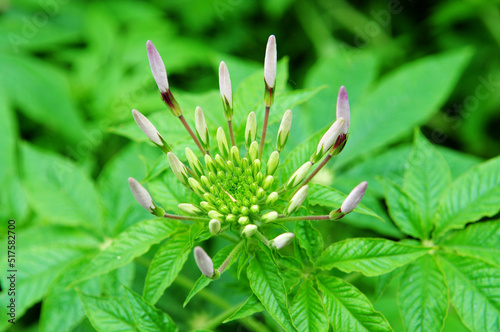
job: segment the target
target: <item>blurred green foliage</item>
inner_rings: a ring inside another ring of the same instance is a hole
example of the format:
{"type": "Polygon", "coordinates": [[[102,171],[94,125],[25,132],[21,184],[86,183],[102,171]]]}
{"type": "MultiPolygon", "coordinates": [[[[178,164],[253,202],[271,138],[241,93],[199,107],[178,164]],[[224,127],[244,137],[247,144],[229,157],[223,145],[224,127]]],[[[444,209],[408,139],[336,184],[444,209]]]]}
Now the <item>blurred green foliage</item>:
{"type": "MultiPolygon", "coordinates": [[[[19,263],[19,321],[10,331],[83,331],[92,331],[75,291],[67,292],[64,288],[75,280],[82,263],[113,237],[131,225],[148,217],[129,192],[126,178],[151,179],[148,186],[166,205],[179,189],[169,191],[163,186],[168,177],[164,158],[152,147],[134,142],[145,140],[132,124],[131,109],[136,108],[157,122],[177,149],[185,147],[188,138],[172,122],[159,97],[147,62],[145,42],[152,39],[164,59],[173,92],[178,96],[191,121],[195,105],[201,105],[213,124],[223,116],[217,90],[217,70],[220,60],[227,62],[235,88],[252,75],[255,82],[261,79],[265,43],[270,33],[277,36],[283,89],[291,94],[302,88],[309,101],[294,108],[294,126],[287,152],[333,120],[338,86],[345,85],[349,94],[352,113],[351,137],[345,151],[322,177],[324,183],[346,192],[362,179],[370,181],[370,191],[363,203],[385,219],[385,223],[367,215],[348,216],[341,225],[317,224],[327,243],[353,236],[379,236],[398,239],[403,236],[390,221],[381,199],[384,190],[375,177],[381,176],[401,184],[414,126],[422,126],[422,131],[445,157],[454,179],[480,161],[500,154],[500,0],[385,1],[297,0],[245,1],[241,0],[137,1],[0,0],[0,219],[15,219],[19,241],[17,255],[24,258],[19,263]],[[58,321],[53,314],[55,309],[78,308],[64,313],[72,319],[58,321]]],[[[197,273],[190,258],[184,274],[158,303],[183,330],[202,326],[221,309],[206,306],[204,300],[192,301],[184,311],[180,308],[197,273]]],[[[87,294],[117,294],[123,291],[119,283],[140,291],[147,270],[144,266],[131,264],[78,286],[87,294]]],[[[391,285],[374,307],[385,315],[396,332],[404,329],[396,305],[396,288],[391,285]]],[[[225,283],[214,283],[209,290],[216,294],[235,293],[227,300],[234,306],[247,298],[248,289],[240,289],[234,279],[224,275],[225,283]]],[[[352,281],[374,301],[375,280],[361,279],[352,281]]],[[[444,331],[466,330],[451,309],[444,331]]],[[[247,111],[243,90],[237,126],[242,124],[247,111]]],[[[1,230],[1,266],[4,272],[6,231],[1,230]]],[[[276,328],[270,316],[262,316],[271,329],[276,328]]],[[[235,330],[238,321],[227,324],[226,330],[235,330]]],[[[222,248],[220,241],[212,242],[213,249],[222,248]]],[[[1,306],[6,298],[5,290],[0,295],[1,306]]],[[[1,329],[10,327],[2,318],[1,329]]],[[[287,161],[293,165],[293,152],[287,161]]],[[[282,112],[274,114],[278,122],[282,112]]]]}

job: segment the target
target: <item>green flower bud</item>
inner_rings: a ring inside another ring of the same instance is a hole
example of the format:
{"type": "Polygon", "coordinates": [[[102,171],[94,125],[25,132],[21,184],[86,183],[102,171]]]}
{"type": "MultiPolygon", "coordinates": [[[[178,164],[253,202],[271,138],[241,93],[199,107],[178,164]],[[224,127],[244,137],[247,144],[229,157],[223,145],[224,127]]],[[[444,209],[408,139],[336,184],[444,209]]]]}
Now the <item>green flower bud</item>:
{"type": "Polygon", "coordinates": [[[202,201],[201,200],[200,205],[205,211],[215,210],[215,207],[213,205],[206,201],[202,201]]]}
{"type": "Polygon", "coordinates": [[[261,199],[265,197],[266,192],[265,191],[262,187],[259,187],[257,190],[256,197],[257,199],[261,199]]]}
{"type": "Polygon", "coordinates": [[[308,162],[304,163],[301,167],[294,172],[286,184],[286,188],[288,189],[292,189],[298,186],[307,176],[312,166],[312,164],[309,160],[308,162]]]}
{"type": "Polygon", "coordinates": [[[259,159],[255,159],[252,163],[252,170],[255,177],[261,170],[261,161],[259,159]]]}
{"type": "Polygon", "coordinates": [[[176,155],[171,152],[170,152],[166,154],[171,168],[174,174],[183,184],[188,185],[188,175],[186,166],[178,159],[176,155]]]}
{"type": "Polygon", "coordinates": [[[186,147],[185,149],[185,153],[189,164],[192,170],[197,176],[201,176],[204,175],[204,169],[201,163],[194,153],[190,148],[186,147]]]}
{"type": "Polygon", "coordinates": [[[219,151],[223,158],[228,159],[229,157],[229,148],[224,130],[220,126],[217,131],[217,142],[219,151]]]}
{"type": "Polygon", "coordinates": [[[252,112],[254,111],[250,112],[247,118],[246,128],[245,133],[245,142],[247,151],[250,147],[251,143],[255,141],[257,132],[257,125],[256,116],[254,112],[252,112]]]}
{"type": "Polygon", "coordinates": [[[202,146],[205,151],[210,151],[209,133],[207,125],[205,119],[204,114],[201,108],[202,107],[197,106],[195,110],[195,127],[197,135],[197,136],[202,146]]]}
{"type": "Polygon", "coordinates": [[[178,208],[182,211],[190,215],[196,216],[203,212],[200,208],[192,204],[188,203],[182,203],[178,205],[178,208]]]}
{"type": "Polygon", "coordinates": [[[279,196],[277,192],[272,192],[267,198],[265,204],[270,206],[271,205],[272,205],[278,200],[279,196]]]}
{"type": "Polygon", "coordinates": [[[280,160],[279,157],[279,153],[278,151],[274,151],[270,156],[268,160],[267,167],[267,174],[270,175],[274,175],[274,174],[277,169],[279,165],[280,160]]]}
{"type": "Polygon", "coordinates": [[[208,216],[212,219],[214,219],[223,220],[224,216],[225,215],[223,215],[217,211],[216,210],[212,210],[208,212],[208,216]]]}
{"type": "Polygon", "coordinates": [[[256,140],[251,143],[249,150],[248,148],[248,156],[251,162],[252,162],[258,158],[259,146],[259,145],[256,140]]]}
{"type": "Polygon", "coordinates": [[[241,157],[240,158],[240,153],[238,147],[234,146],[232,146],[230,152],[232,162],[236,165],[240,165],[241,157]]]}
{"type": "Polygon", "coordinates": [[[219,220],[215,219],[211,219],[209,223],[209,230],[212,235],[216,235],[220,232],[221,228],[221,224],[219,220]]]}
{"type": "Polygon", "coordinates": [[[262,214],[261,221],[265,223],[266,223],[275,221],[278,217],[278,213],[276,211],[272,211],[267,213],[263,215],[262,214]]]}
{"type": "Polygon", "coordinates": [[[226,221],[228,222],[232,222],[236,221],[236,216],[233,214],[227,214],[226,217],[226,221]]]}
{"type": "Polygon", "coordinates": [[[257,205],[252,205],[250,208],[250,212],[254,214],[257,214],[260,210],[259,206],[257,205]]]}
{"type": "Polygon", "coordinates": [[[277,142],[277,150],[281,152],[284,148],[287,142],[289,135],[291,127],[292,119],[292,114],[291,110],[287,110],[284,114],[278,131],[277,142]]]}
{"type": "Polygon", "coordinates": [[[274,178],[271,174],[264,179],[262,186],[263,189],[267,191],[272,185],[274,181],[274,178]]]}
{"type": "Polygon", "coordinates": [[[250,224],[251,225],[246,225],[243,229],[242,234],[247,238],[252,236],[258,231],[258,227],[256,225],[250,224]]]}
{"type": "Polygon", "coordinates": [[[249,220],[250,219],[246,216],[243,216],[238,219],[238,223],[241,225],[245,225],[248,224],[249,220]]]}
{"type": "Polygon", "coordinates": [[[243,206],[240,208],[241,214],[245,216],[249,214],[249,210],[248,207],[244,206],[243,206]]]}
{"type": "MultiPolygon", "coordinates": [[[[219,169],[225,170],[226,168],[226,163],[222,157],[218,154],[216,154],[215,158],[215,162],[219,169]]],[[[218,171],[217,174],[218,175],[220,171],[218,171]]]]}
{"type": "Polygon", "coordinates": [[[249,162],[247,158],[242,158],[241,161],[241,167],[246,173],[246,169],[247,170],[249,166],[249,162]]]}
{"type": "Polygon", "coordinates": [[[209,155],[207,154],[204,156],[206,168],[211,172],[217,174],[217,169],[214,162],[213,158],[209,155]]]}
{"type": "Polygon", "coordinates": [[[200,178],[201,183],[205,188],[206,189],[208,190],[210,188],[211,184],[208,178],[204,175],[203,174],[200,178]]]}
{"type": "Polygon", "coordinates": [[[189,178],[188,179],[188,183],[189,185],[193,190],[196,194],[200,195],[200,196],[204,194],[205,191],[204,190],[198,181],[191,177],[189,178]]]}

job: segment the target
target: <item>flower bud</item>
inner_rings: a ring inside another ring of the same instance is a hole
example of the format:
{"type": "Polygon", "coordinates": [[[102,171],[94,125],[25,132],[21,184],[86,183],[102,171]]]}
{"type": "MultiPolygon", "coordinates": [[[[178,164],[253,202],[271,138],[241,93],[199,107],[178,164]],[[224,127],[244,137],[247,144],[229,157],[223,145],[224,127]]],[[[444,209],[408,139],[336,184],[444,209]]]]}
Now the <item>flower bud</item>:
{"type": "Polygon", "coordinates": [[[196,175],[200,176],[204,175],[204,169],[201,163],[194,153],[190,148],[186,147],[185,149],[185,153],[189,164],[192,170],[196,175]]]}
{"type": "MultiPolygon", "coordinates": [[[[214,162],[213,158],[209,155],[207,154],[204,156],[206,168],[211,172],[214,174],[217,174],[217,169],[214,162]]],[[[210,175],[209,173],[209,177],[210,179],[210,175]]],[[[213,181],[212,178],[211,180],[213,181]]]]}
{"type": "Polygon", "coordinates": [[[212,219],[219,219],[219,220],[223,219],[224,216],[222,214],[215,210],[212,210],[208,212],[208,216],[212,219]]]}
{"type": "Polygon", "coordinates": [[[248,224],[250,225],[246,225],[243,230],[242,233],[247,238],[252,236],[257,232],[258,228],[257,226],[253,224],[248,224]]]}
{"type": "Polygon", "coordinates": [[[238,219],[238,223],[241,225],[245,225],[249,223],[249,218],[246,216],[242,216],[238,219]]]}
{"type": "Polygon", "coordinates": [[[206,201],[202,201],[201,200],[200,205],[205,211],[215,210],[215,207],[210,203],[206,201]]]}
{"type": "Polygon", "coordinates": [[[252,171],[255,177],[261,170],[261,163],[259,159],[255,159],[252,163],[252,171]]]}
{"type": "Polygon", "coordinates": [[[272,205],[278,200],[279,196],[280,195],[276,192],[272,192],[267,198],[265,204],[268,205],[272,205]]]}
{"type": "Polygon", "coordinates": [[[262,187],[259,187],[257,190],[256,197],[257,199],[261,199],[265,197],[266,192],[265,191],[262,187]]]}
{"type": "Polygon", "coordinates": [[[228,122],[232,120],[233,113],[232,94],[231,83],[229,74],[228,69],[224,61],[221,61],[219,69],[219,80],[220,92],[223,104],[225,114],[225,118],[228,122]]]}
{"type": "Polygon", "coordinates": [[[201,272],[207,277],[209,278],[213,278],[215,276],[215,272],[214,268],[213,263],[210,257],[201,247],[197,246],[194,250],[194,255],[196,263],[201,272]]]}
{"type": "Polygon", "coordinates": [[[187,169],[185,165],[180,161],[174,153],[170,152],[167,155],[168,160],[171,168],[174,174],[184,185],[188,185],[188,178],[187,169]]]}
{"type": "Polygon", "coordinates": [[[267,174],[270,175],[274,175],[279,165],[280,160],[279,157],[279,153],[278,151],[274,151],[270,156],[268,160],[267,167],[267,174]]]}
{"type": "Polygon", "coordinates": [[[345,121],[343,118],[338,118],[332,125],[323,136],[320,141],[315,152],[311,157],[311,162],[314,163],[318,162],[324,155],[333,145],[335,143],[343,128],[345,121]]]}
{"type": "Polygon", "coordinates": [[[217,135],[216,135],[218,147],[219,151],[223,158],[228,159],[229,157],[229,148],[224,130],[220,126],[217,131],[217,135]]]}
{"type": "Polygon", "coordinates": [[[152,142],[159,146],[163,146],[163,144],[161,136],[152,123],[141,113],[135,109],[132,110],[133,117],[135,121],[140,128],[152,142]]]}
{"type": "Polygon", "coordinates": [[[262,188],[267,191],[272,185],[274,181],[274,177],[272,175],[268,175],[264,180],[262,184],[262,188]]]}
{"type": "Polygon", "coordinates": [[[209,138],[209,133],[207,125],[205,119],[204,114],[201,108],[202,107],[197,106],[195,110],[195,127],[197,134],[199,140],[202,146],[205,151],[209,151],[210,149],[209,138]]]}
{"type": "Polygon", "coordinates": [[[367,187],[367,182],[365,181],[363,182],[362,182],[352,190],[342,204],[340,210],[341,212],[346,214],[349,213],[357,207],[364,195],[366,191],[367,187]]]}
{"type": "Polygon", "coordinates": [[[155,211],[159,209],[154,203],[149,193],[138,181],[131,177],[128,178],[129,186],[135,198],[140,205],[149,212],[155,214],[155,211]]]}
{"type": "Polygon", "coordinates": [[[160,55],[154,46],[152,42],[148,40],[147,43],[147,49],[148,57],[152,73],[157,85],[159,90],[163,93],[169,90],[169,85],[166,71],[165,66],[162,60],[160,55]]]}
{"type": "Polygon", "coordinates": [[[220,232],[221,228],[221,224],[219,220],[215,219],[211,219],[209,223],[209,230],[212,235],[216,235],[220,232]]]}
{"type": "Polygon", "coordinates": [[[257,214],[260,210],[259,206],[255,204],[250,207],[250,212],[254,214],[257,214]]]}
{"type": "Polygon", "coordinates": [[[253,141],[250,145],[250,147],[248,151],[248,155],[251,162],[252,162],[258,158],[259,146],[257,142],[258,141],[253,141]]]}
{"type": "Polygon", "coordinates": [[[200,184],[197,180],[191,177],[189,178],[188,179],[188,183],[189,185],[193,190],[196,194],[200,195],[200,196],[204,194],[205,191],[204,190],[200,184]]]}
{"type": "Polygon", "coordinates": [[[336,110],[336,118],[338,119],[343,118],[344,120],[344,124],[340,133],[342,134],[346,134],[349,128],[350,124],[350,109],[348,100],[348,96],[346,90],[344,86],[341,86],[339,90],[337,101],[336,110]]]}
{"type": "Polygon", "coordinates": [[[312,164],[309,160],[308,162],[304,163],[301,167],[294,172],[286,184],[286,188],[288,189],[292,189],[299,185],[306,177],[308,174],[312,166],[312,164]]]}
{"type": "Polygon", "coordinates": [[[276,40],[274,35],[271,35],[268,40],[265,57],[264,64],[264,75],[265,85],[266,85],[264,102],[266,107],[270,107],[272,105],[274,97],[274,91],[276,82],[277,62],[277,53],[276,40]]]}
{"type": "Polygon", "coordinates": [[[241,157],[240,158],[240,153],[238,147],[234,146],[232,146],[230,150],[230,155],[232,162],[236,165],[240,165],[241,157]]]}
{"type": "Polygon", "coordinates": [[[215,159],[215,163],[217,166],[219,170],[217,173],[218,177],[222,178],[223,180],[225,177],[225,173],[221,171],[224,170],[226,170],[227,166],[227,165],[223,158],[218,154],[216,154],[215,159]]]}
{"type": "Polygon", "coordinates": [[[280,235],[279,235],[274,239],[272,241],[272,246],[279,250],[280,249],[286,246],[292,242],[294,237],[294,234],[292,233],[284,233],[280,235]]]}
{"type": "Polygon", "coordinates": [[[272,211],[267,213],[263,215],[262,214],[261,221],[265,223],[266,223],[275,221],[278,217],[278,213],[276,211],[272,211]]]}
{"type": "Polygon", "coordinates": [[[291,110],[287,110],[284,114],[278,131],[277,142],[277,149],[280,153],[283,150],[287,142],[289,135],[291,127],[292,119],[292,112],[291,110]]]}
{"type": "Polygon", "coordinates": [[[248,159],[246,158],[242,158],[241,161],[241,169],[245,170],[246,171],[248,169],[249,165],[248,159]]]}
{"type": "Polygon", "coordinates": [[[310,186],[306,185],[302,187],[297,191],[297,192],[292,198],[286,209],[286,213],[285,214],[289,215],[297,211],[305,200],[307,196],[309,187],[310,186]]]}
{"type": "Polygon", "coordinates": [[[254,140],[255,142],[257,131],[257,125],[256,116],[254,112],[252,112],[254,111],[250,112],[247,118],[247,120],[245,132],[245,142],[247,150],[249,149],[250,145],[254,140]]]}
{"type": "Polygon", "coordinates": [[[192,204],[188,203],[182,203],[178,205],[178,208],[182,211],[190,215],[196,216],[197,215],[201,213],[202,211],[200,208],[192,204]]]}

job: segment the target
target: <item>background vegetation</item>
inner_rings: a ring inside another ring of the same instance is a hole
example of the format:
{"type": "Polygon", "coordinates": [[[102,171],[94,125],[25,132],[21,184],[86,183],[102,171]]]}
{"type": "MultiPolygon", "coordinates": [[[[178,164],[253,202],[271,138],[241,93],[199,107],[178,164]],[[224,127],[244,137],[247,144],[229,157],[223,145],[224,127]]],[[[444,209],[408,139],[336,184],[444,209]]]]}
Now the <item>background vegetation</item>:
{"type": "MultiPolygon", "coordinates": [[[[157,1],[80,1],[57,0],[35,1],[0,1],[0,219],[15,219],[19,241],[17,254],[25,259],[20,260],[18,322],[10,331],[51,331],[58,318],[43,313],[51,306],[62,307],[79,298],[64,298],[64,289],[77,275],[72,266],[131,224],[148,217],[130,194],[126,180],[130,175],[140,179],[154,174],[161,153],[139,140],[130,112],[133,107],[146,114],[163,109],[147,62],[145,41],[152,40],[164,58],[173,92],[179,95],[191,117],[197,103],[207,112],[222,113],[221,103],[210,104],[218,90],[217,66],[222,59],[228,64],[234,88],[255,72],[262,71],[265,44],[270,33],[277,36],[279,58],[290,68],[286,88],[292,90],[327,86],[294,110],[294,127],[289,150],[333,120],[336,95],[339,85],[346,85],[354,118],[358,108],[369,109],[374,120],[359,127],[371,134],[369,142],[355,138],[362,133],[354,131],[338,163],[322,174],[322,181],[346,192],[361,180],[368,180],[371,188],[365,203],[385,219],[385,223],[364,215],[351,215],[341,224],[316,224],[329,243],[349,237],[368,236],[399,239],[403,236],[389,219],[382,198],[383,190],[377,175],[401,182],[412,139],[414,125],[420,125],[425,136],[438,146],[452,170],[453,179],[482,160],[500,155],[500,1],[477,0],[457,1],[303,1],[283,0],[261,1],[225,0],[157,1]],[[419,70],[419,59],[437,54],[431,69],[419,70]],[[396,77],[398,84],[385,82],[396,77]]],[[[233,277],[210,285],[210,293],[224,297],[227,302],[219,306],[206,306],[207,297],[192,300],[185,309],[181,309],[191,284],[199,275],[190,257],[191,263],[158,303],[182,329],[199,327],[222,311],[221,306],[239,304],[248,296],[233,277]]],[[[375,277],[349,280],[370,297],[397,332],[403,329],[396,303],[397,286],[391,285],[378,300],[375,277]]],[[[147,269],[138,262],[98,280],[111,294],[118,280],[140,291],[147,269]]],[[[56,330],[89,331],[93,329],[83,312],[73,311],[69,324],[56,330]]],[[[444,331],[466,330],[451,308],[444,331]]],[[[168,126],[167,140],[182,148],[187,138],[168,126]]],[[[173,197],[157,183],[155,191],[166,202],[173,197]]],[[[1,264],[5,264],[5,230],[2,234],[1,264]]],[[[159,123],[171,121],[167,110],[159,123]]],[[[237,322],[227,324],[227,331],[236,329],[237,322]]],[[[271,327],[275,324],[267,315],[262,316],[271,327]]],[[[1,318],[2,329],[11,327],[1,318]]],[[[6,294],[0,295],[3,310],[6,294]]],[[[213,240],[214,249],[222,245],[213,240]]]]}

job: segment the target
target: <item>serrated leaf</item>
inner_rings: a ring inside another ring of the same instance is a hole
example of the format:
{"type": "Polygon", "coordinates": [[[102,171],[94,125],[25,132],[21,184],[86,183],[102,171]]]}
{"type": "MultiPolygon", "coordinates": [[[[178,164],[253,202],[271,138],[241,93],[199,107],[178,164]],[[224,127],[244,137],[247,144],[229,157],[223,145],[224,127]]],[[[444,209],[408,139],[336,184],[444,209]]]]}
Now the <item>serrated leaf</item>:
{"type": "Polygon", "coordinates": [[[484,216],[491,217],[500,211],[500,178],[500,157],[496,157],[471,169],[455,180],[444,194],[440,202],[438,212],[434,220],[436,224],[435,234],[439,237],[449,230],[463,228],[466,223],[476,220],[484,216]]]}
{"type": "Polygon", "coordinates": [[[421,232],[425,238],[428,238],[434,226],[433,219],[438,207],[439,201],[444,191],[448,188],[451,183],[451,174],[448,165],[442,156],[418,130],[416,129],[413,149],[408,161],[408,166],[405,172],[403,189],[417,204],[417,212],[420,217],[422,227],[421,232]]]}
{"type": "Polygon", "coordinates": [[[448,308],[448,291],[444,276],[436,263],[435,258],[431,255],[424,255],[410,264],[406,269],[401,278],[398,299],[399,305],[405,326],[408,331],[413,331],[430,332],[435,331],[439,332],[443,327],[448,308]]]}
{"type": "MultiPolygon", "coordinates": [[[[214,279],[208,278],[202,274],[196,282],[187,297],[183,305],[185,307],[194,296],[195,295],[209,285],[214,279]]],[[[223,263],[230,253],[237,245],[229,245],[218,252],[213,258],[213,263],[215,268],[219,268],[223,263]]],[[[226,271],[234,263],[238,256],[236,253],[235,256],[231,261],[226,268],[226,271]]]]}
{"type": "Polygon", "coordinates": [[[424,223],[421,215],[419,212],[419,207],[417,202],[411,197],[400,187],[394,183],[388,180],[384,180],[383,182],[385,190],[386,200],[390,216],[394,222],[402,232],[415,238],[423,239],[426,237],[424,229],[424,223]]]}
{"type": "Polygon", "coordinates": [[[325,306],[329,319],[334,331],[357,331],[355,332],[368,331],[372,332],[379,331],[392,331],[392,329],[383,315],[375,310],[365,295],[352,285],[341,279],[331,276],[324,276],[320,275],[317,280],[319,289],[323,294],[323,305],[325,306]]]}
{"type": "Polygon", "coordinates": [[[265,310],[264,306],[262,304],[257,297],[258,296],[253,295],[251,295],[239,309],[222,323],[226,323],[234,320],[243,318],[265,310]]]}
{"type": "Polygon", "coordinates": [[[455,250],[459,254],[484,260],[489,263],[500,267],[500,220],[494,220],[496,221],[483,222],[470,225],[463,230],[457,231],[440,243],[448,248],[455,250]]]}
{"type": "Polygon", "coordinates": [[[472,55],[471,49],[465,48],[423,58],[400,67],[387,75],[356,105],[351,114],[351,134],[347,146],[336,163],[338,167],[346,166],[356,158],[396,141],[407,134],[414,127],[426,122],[439,108],[446,100],[472,55]]]}
{"type": "Polygon", "coordinates": [[[302,283],[290,305],[290,310],[294,324],[297,327],[298,331],[328,331],[328,319],[322,304],[322,301],[315,288],[312,281],[309,279],[302,283]]]}
{"type": "Polygon", "coordinates": [[[407,266],[405,266],[407,265],[396,268],[388,273],[380,275],[377,278],[375,286],[375,296],[373,302],[376,302],[390,285],[396,278],[404,272],[407,266]]]}
{"type": "Polygon", "coordinates": [[[122,332],[138,331],[134,318],[126,299],[121,297],[100,297],[88,295],[81,292],[77,292],[82,302],[88,317],[92,325],[97,331],[102,332],[116,331],[117,332],[124,331],[122,332]]]}
{"type": "Polygon", "coordinates": [[[419,247],[399,243],[384,239],[372,238],[354,238],[335,243],[327,248],[317,262],[318,267],[325,270],[336,268],[348,273],[356,271],[360,272],[366,276],[375,276],[387,273],[398,267],[408,263],[423,255],[431,249],[427,248],[419,247]]]}
{"type": "MultiPolygon", "coordinates": [[[[316,184],[311,185],[309,190],[308,197],[309,204],[314,205],[318,205],[328,207],[333,209],[337,209],[341,206],[347,195],[333,188],[324,185],[316,184]]],[[[366,207],[362,204],[360,204],[352,211],[359,213],[368,215],[379,219],[383,221],[384,220],[374,212],[366,207]]]]}
{"type": "Polygon", "coordinates": [[[154,257],[150,265],[146,278],[143,296],[145,300],[153,304],[157,302],[167,288],[172,284],[184,265],[192,248],[192,244],[190,232],[183,232],[175,235],[159,248],[154,257]]]}
{"type": "Polygon", "coordinates": [[[314,228],[310,221],[304,221],[295,224],[294,233],[299,241],[299,245],[304,249],[312,262],[315,262],[321,255],[323,251],[323,240],[320,232],[314,228]]]}
{"type": "Polygon", "coordinates": [[[147,302],[137,294],[125,287],[123,287],[127,296],[128,302],[132,310],[131,310],[138,329],[142,332],[153,332],[160,331],[164,332],[177,331],[177,328],[171,318],[164,312],[159,310],[147,302]]]}
{"type": "Polygon", "coordinates": [[[135,258],[143,254],[148,251],[151,245],[157,243],[170,236],[176,233],[186,229],[186,225],[176,220],[161,218],[153,218],[155,219],[146,220],[133,225],[121,233],[101,250],[83,270],[80,274],[79,277],[73,284],[95,277],[127,264],[135,258]]]}
{"type": "Polygon", "coordinates": [[[249,280],[251,289],[272,317],[287,331],[297,331],[291,322],[291,317],[288,309],[286,291],[283,280],[275,263],[271,256],[263,251],[257,251],[254,256],[250,261],[247,271],[247,275],[249,280]]]}
{"type": "Polygon", "coordinates": [[[438,263],[444,272],[449,289],[451,300],[457,312],[466,326],[473,331],[481,332],[484,331],[500,331],[500,269],[490,265],[480,260],[472,258],[453,255],[440,255],[438,263]]]}

